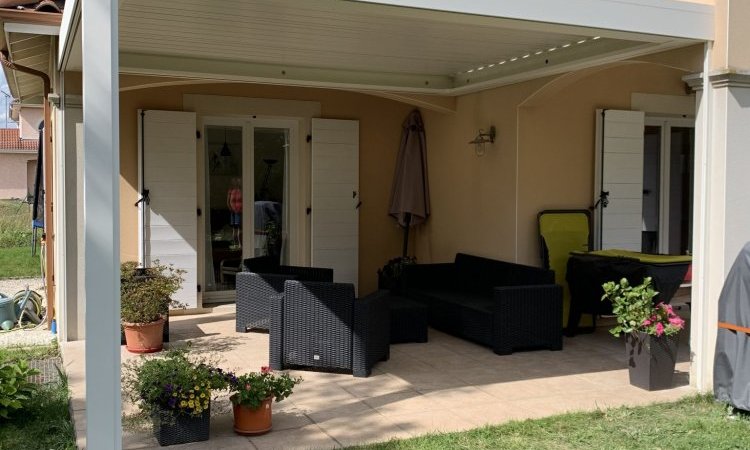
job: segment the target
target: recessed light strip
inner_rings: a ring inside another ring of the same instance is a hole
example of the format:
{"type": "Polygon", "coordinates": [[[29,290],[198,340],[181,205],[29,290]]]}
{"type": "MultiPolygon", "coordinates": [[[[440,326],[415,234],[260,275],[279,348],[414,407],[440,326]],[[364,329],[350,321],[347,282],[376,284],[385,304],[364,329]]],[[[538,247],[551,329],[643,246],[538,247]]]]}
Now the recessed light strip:
{"type": "Polygon", "coordinates": [[[583,44],[587,42],[601,39],[601,36],[596,36],[589,39],[585,38],[574,42],[568,42],[545,49],[547,50],[541,49],[518,56],[514,56],[507,59],[501,60],[495,63],[479,66],[457,73],[459,74],[472,73],[476,71],[480,71],[509,63],[517,61],[520,59],[527,59],[533,56],[538,56],[546,53],[550,53],[571,47],[577,45],[583,44]]]}

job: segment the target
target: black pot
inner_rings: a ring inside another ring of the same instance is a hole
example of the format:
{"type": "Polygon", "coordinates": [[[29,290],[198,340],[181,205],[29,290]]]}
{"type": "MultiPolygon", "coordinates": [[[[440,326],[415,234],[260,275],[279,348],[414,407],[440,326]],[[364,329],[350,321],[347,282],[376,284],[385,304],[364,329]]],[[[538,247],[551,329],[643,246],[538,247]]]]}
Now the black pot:
{"type": "Polygon", "coordinates": [[[394,294],[399,294],[401,291],[401,279],[386,275],[382,272],[378,272],[378,290],[387,290],[394,294]]]}
{"type": "Polygon", "coordinates": [[[674,335],[657,337],[642,332],[626,335],[626,350],[628,361],[630,384],[649,391],[667,389],[672,388],[673,375],[676,362],[679,339],[679,333],[674,335]]]}
{"type": "Polygon", "coordinates": [[[210,403],[209,408],[203,411],[200,416],[192,416],[182,415],[174,416],[171,410],[159,408],[154,413],[152,417],[154,435],[160,445],[165,446],[195,442],[205,441],[209,439],[210,419],[210,403]]]}

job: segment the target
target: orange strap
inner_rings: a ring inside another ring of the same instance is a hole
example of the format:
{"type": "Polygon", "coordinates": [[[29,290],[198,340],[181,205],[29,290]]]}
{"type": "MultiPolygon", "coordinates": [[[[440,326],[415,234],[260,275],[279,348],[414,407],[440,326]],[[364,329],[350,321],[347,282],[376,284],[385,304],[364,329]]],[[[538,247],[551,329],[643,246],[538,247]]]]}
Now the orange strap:
{"type": "Polygon", "coordinates": [[[744,333],[750,334],[750,328],[744,327],[737,325],[731,324],[724,322],[718,322],[718,327],[721,328],[744,333]]]}

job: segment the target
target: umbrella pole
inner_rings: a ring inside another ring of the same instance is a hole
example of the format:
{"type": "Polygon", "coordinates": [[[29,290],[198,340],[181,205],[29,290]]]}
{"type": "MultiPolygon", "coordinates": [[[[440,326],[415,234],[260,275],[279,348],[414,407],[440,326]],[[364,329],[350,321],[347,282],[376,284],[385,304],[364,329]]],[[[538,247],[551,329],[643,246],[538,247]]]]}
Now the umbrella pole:
{"type": "Polygon", "coordinates": [[[411,213],[405,213],[405,221],[404,232],[403,247],[402,255],[405,259],[408,254],[408,246],[409,232],[411,220],[411,213]]]}

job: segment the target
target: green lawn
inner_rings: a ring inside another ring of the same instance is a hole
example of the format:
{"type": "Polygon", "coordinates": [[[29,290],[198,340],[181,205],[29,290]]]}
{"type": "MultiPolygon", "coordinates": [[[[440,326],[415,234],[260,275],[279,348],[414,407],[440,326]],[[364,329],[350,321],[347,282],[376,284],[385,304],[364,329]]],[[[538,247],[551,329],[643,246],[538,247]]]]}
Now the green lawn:
{"type": "MultiPolygon", "coordinates": [[[[10,420],[4,421],[0,418],[0,450],[41,449],[69,450],[75,449],[75,441],[73,425],[70,419],[68,404],[69,394],[64,376],[62,381],[41,386],[24,410],[15,413],[10,420]]],[[[20,359],[37,359],[51,357],[58,355],[58,349],[56,345],[20,349],[16,348],[0,348],[0,364],[16,361],[20,359]]]]}
{"type": "Polygon", "coordinates": [[[660,404],[644,407],[622,408],[586,413],[572,413],[539,420],[531,420],[481,428],[465,432],[433,435],[354,448],[365,449],[540,449],[559,450],[575,449],[598,450],[673,449],[723,449],[750,449],[750,418],[727,414],[727,406],[714,402],[710,396],[696,396],[673,403],[660,404]]]}
{"type": "Polygon", "coordinates": [[[31,205],[15,200],[0,200],[0,279],[5,278],[28,277],[40,276],[40,269],[38,251],[36,256],[31,257],[31,205]]]}
{"type": "MultiPolygon", "coordinates": [[[[31,257],[31,252],[30,245],[26,247],[0,248],[0,279],[5,278],[32,277],[39,277],[41,273],[38,247],[35,256],[31,257]]],[[[11,295],[14,293],[6,293],[5,294],[11,295]]]]}
{"type": "Polygon", "coordinates": [[[0,248],[20,247],[21,246],[29,245],[32,231],[31,224],[31,205],[22,202],[18,200],[0,200],[0,248]]]}

